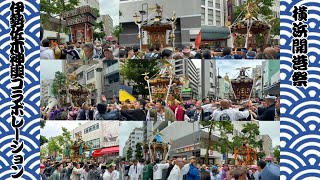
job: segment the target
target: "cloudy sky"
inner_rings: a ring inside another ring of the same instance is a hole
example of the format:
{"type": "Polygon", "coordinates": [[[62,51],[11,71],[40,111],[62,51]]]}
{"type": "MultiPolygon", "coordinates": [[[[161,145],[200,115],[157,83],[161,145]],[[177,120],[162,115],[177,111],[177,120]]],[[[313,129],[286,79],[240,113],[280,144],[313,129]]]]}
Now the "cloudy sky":
{"type": "Polygon", "coordinates": [[[272,147],[274,147],[278,145],[280,145],[280,122],[278,121],[260,121],[259,124],[260,128],[259,128],[261,136],[262,135],[268,134],[272,140],[272,147]]]}
{"type": "Polygon", "coordinates": [[[119,139],[120,151],[119,153],[122,157],[122,152],[123,148],[125,145],[126,141],[128,138],[131,132],[137,127],[143,127],[143,122],[141,121],[123,121],[122,123],[121,121],[120,132],[120,141],[119,139]]]}
{"type": "Polygon", "coordinates": [[[119,24],[119,4],[120,0],[101,0],[99,1],[100,7],[100,15],[105,15],[109,14],[113,21],[113,26],[115,26],[119,24]]]}
{"type": "MultiPolygon", "coordinates": [[[[219,68],[219,72],[220,76],[224,77],[227,72],[230,78],[235,78],[239,71],[237,70],[236,69],[236,68],[247,67],[255,67],[262,64],[262,60],[253,60],[255,61],[249,60],[216,60],[216,68],[219,68]]],[[[201,69],[201,60],[192,60],[196,67],[201,69]]],[[[248,75],[251,76],[251,69],[250,69],[248,70],[247,71],[248,75]]]]}
{"type": "Polygon", "coordinates": [[[55,72],[59,71],[62,72],[63,68],[63,64],[64,60],[41,60],[40,63],[40,70],[41,68],[40,79],[43,80],[50,79],[54,79],[55,72]]]}
{"type": "Polygon", "coordinates": [[[46,138],[53,137],[57,136],[62,134],[62,127],[64,127],[68,129],[70,131],[74,129],[80,125],[78,124],[83,124],[87,122],[88,121],[46,121],[46,125],[45,125],[44,129],[40,129],[40,132],[42,136],[46,136],[46,138]]]}

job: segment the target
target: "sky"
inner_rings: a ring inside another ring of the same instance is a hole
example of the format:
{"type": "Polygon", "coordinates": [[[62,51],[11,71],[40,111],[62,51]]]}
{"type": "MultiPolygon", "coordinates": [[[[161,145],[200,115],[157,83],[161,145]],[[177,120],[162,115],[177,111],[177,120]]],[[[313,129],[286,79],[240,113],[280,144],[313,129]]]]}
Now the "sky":
{"type": "MultiPolygon", "coordinates": [[[[256,67],[256,65],[260,65],[262,64],[262,60],[215,60],[216,62],[216,66],[217,70],[219,67],[219,72],[220,76],[224,77],[227,72],[229,77],[230,78],[235,78],[239,71],[236,70],[236,68],[245,67],[256,67]]],[[[196,67],[201,69],[201,60],[192,60],[196,67]]],[[[248,69],[247,72],[250,77],[251,75],[251,69],[248,69]]]]}
{"type": "Polygon", "coordinates": [[[40,70],[41,68],[40,79],[43,80],[50,79],[54,79],[55,72],[59,71],[62,72],[63,70],[63,64],[64,60],[41,60],[40,63],[40,70]]]}
{"type": "Polygon", "coordinates": [[[131,132],[137,127],[143,127],[143,122],[141,121],[123,121],[122,123],[121,121],[120,132],[119,144],[120,146],[120,153],[119,151],[120,156],[122,156],[122,152],[123,148],[124,147],[127,140],[131,132]]]}
{"type": "Polygon", "coordinates": [[[260,121],[259,124],[260,135],[263,135],[268,134],[272,140],[272,147],[274,147],[278,145],[280,145],[280,122],[278,121],[260,121]]]}
{"type": "Polygon", "coordinates": [[[100,11],[100,15],[105,15],[109,14],[113,21],[113,26],[119,25],[119,6],[120,0],[101,0],[99,1],[100,11]]]}
{"type": "Polygon", "coordinates": [[[87,122],[88,121],[46,121],[46,123],[44,129],[40,129],[40,134],[48,139],[48,138],[57,136],[62,134],[62,127],[64,127],[68,129],[68,131],[70,131],[74,129],[79,126],[79,123],[83,124],[87,122]]]}

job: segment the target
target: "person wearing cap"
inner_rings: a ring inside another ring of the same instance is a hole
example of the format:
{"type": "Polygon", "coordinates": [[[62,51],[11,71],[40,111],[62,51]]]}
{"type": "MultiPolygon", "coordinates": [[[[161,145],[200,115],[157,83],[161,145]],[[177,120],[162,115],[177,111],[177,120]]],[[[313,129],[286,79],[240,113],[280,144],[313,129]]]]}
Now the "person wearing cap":
{"type": "Polygon", "coordinates": [[[168,176],[167,180],[183,180],[183,176],[187,174],[190,168],[190,164],[185,164],[184,160],[182,158],[178,158],[175,160],[175,164],[170,173],[169,178],[168,176]]]}
{"type": "Polygon", "coordinates": [[[169,167],[169,163],[165,163],[165,162],[160,163],[160,159],[158,158],[157,158],[154,166],[153,167],[153,179],[156,180],[162,180],[163,178],[163,171],[164,169],[168,169],[169,167]]]}
{"type": "Polygon", "coordinates": [[[140,165],[139,165],[137,160],[133,160],[133,165],[131,165],[128,173],[129,177],[129,179],[127,180],[139,180],[140,177],[141,179],[141,172],[140,165]]]}
{"type": "Polygon", "coordinates": [[[258,108],[258,115],[257,119],[261,121],[273,121],[275,118],[275,106],[276,96],[271,95],[267,95],[267,97],[265,99],[266,107],[264,108],[258,108]]]}
{"type": "Polygon", "coordinates": [[[200,175],[199,170],[196,166],[195,164],[196,160],[196,157],[195,156],[191,156],[190,159],[189,170],[186,176],[186,180],[200,180],[200,175]]]}
{"type": "Polygon", "coordinates": [[[40,180],[46,180],[46,177],[44,173],[45,165],[44,166],[41,162],[40,167],[40,180]]]}
{"type": "Polygon", "coordinates": [[[251,164],[250,169],[252,172],[251,176],[249,176],[249,180],[259,180],[259,176],[258,167],[256,165],[252,165],[251,164]]]}

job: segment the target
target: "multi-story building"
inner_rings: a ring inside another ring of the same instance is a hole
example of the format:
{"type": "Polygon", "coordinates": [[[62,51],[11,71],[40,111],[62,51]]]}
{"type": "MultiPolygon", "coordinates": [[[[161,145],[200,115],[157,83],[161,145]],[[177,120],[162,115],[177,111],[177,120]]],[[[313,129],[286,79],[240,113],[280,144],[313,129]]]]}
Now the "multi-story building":
{"type": "Polygon", "coordinates": [[[140,142],[143,149],[144,135],[144,129],[142,128],[135,128],[130,134],[126,143],[125,148],[124,146],[122,153],[123,151],[123,157],[126,157],[127,152],[130,146],[132,150],[132,156],[134,160],[135,158],[136,152],[136,145],[140,142]]]}
{"type": "Polygon", "coordinates": [[[120,77],[119,70],[119,64],[117,60],[102,60],[98,62],[100,63],[91,66],[87,65],[84,65],[80,67],[74,71],[77,75],[77,80],[80,84],[85,85],[95,84],[95,90],[92,95],[91,104],[99,103],[101,95],[104,94],[106,97],[108,101],[112,101],[113,96],[119,97],[119,81],[120,77]]]}
{"type": "Polygon", "coordinates": [[[78,5],[77,7],[85,6],[87,5],[98,10],[99,10],[100,5],[99,4],[99,0],[80,0],[78,5]]]}
{"type": "Polygon", "coordinates": [[[228,81],[228,77],[227,75],[223,78],[220,76],[218,76],[217,81],[218,85],[217,92],[218,95],[217,96],[218,99],[228,99],[230,98],[231,86],[230,82],[228,81]]]}
{"type": "Polygon", "coordinates": [[[254,88],[253,90],[254,96],[258,97],[262,97],[263,96],[262,93],[262,65],[257,65],[256,67],[252,68],[251,78],[254,80],[254,84],[253,88],[254,88]]]}
{"type": "Polygon", "coordinates": [[[206,61],[201,61],[201,95],[202,93],[201,99],[207,97],[211,98],[215,98],[217,96],[216,91],[216,61],[214,60],[204,60],[206,61]]]}
{"type": "Polygon", "coordinates": [[[263,141],[262,145],[262,149],[260,151],[264,152],[266,155],[267,156],[273,156],[273,153],[272,140],[269,135],[259,135],[257,138],[257,140],[261,140],[263,141]]]}
{"type": "Polygon", "coordinates": [[[113,21],[111,17],[109,16],[111,15],[101,15],[101,19],[103,23],[103,28],[106,35],[107,36],[111,36],[113,31],[113,21]]]}
{"type": "Polygon", "coordinates": [[[200,157],[200,151],[199,147],[200,143],[200,126],[199,122],[192,123],[186,122],[180,122],[160,121],[156,121],[147,123],[148,135],[148,141],[152,140],[154,135],[152,132],[158,131],[163,134],[163,141],[168,143],[172,141],[172,145],[169,151],[169,159],[178,157],[187,158],[193,156],[200,157]],[[183,129],[183,131],[177,131],[177,129],[183,129]]]}
{"type": "Polygon", "coordinates": [[[41,83],[41,106],[43,106],[47,105],[48,101],[49,98],[53,96],[52,92],[51,91],[51,90],[53,79],[45,79],[47,80],[42,80],[41,83]]]}
{"type": "Polygon", "coordinates": [[[117,121],[89,121],[85,123],[82,123],[84,124],[79,123],[79,126],[72,130],[71,131],[71,140],[75,140],[79,137],[89,145],[92,146],[93,152],[93,153],[98,152],[99,152],[100,156],[106,160],[106,159],[110,158],[114,159],[118,157],[119,153],[119,140],[118,138],[120,133],[120,129],[119,122],[117,121]]]}
{"type": "Polygon", "coordinates": [[[188,92],[188,95],[184,94],[183,93],[183,97],[190,98],[198,98],[199,75],[196,67],[192,61],[193,60],[185,59],[175,60],[175,74],[179,77],[184,77],[184,76],[188,77],[189,83],[190,81],[189,88],[191,88],[191,92],[188,92]]]}
{"type": "Polygon", "coordinates": [[[280,62],[278,61],[264,61],[262,67],[262,77],[263,91],[263,95],[271,94],[275,95],[279,95],[280,91],[280,62]]]}
{"type": "MultiPolygon", "coordinates": [[[[134,23],[134,19],[133,17],[136,13],[141,16],[138,12],[142,10],[142,4],[148,3],[148,9],[153,8],[156,4],[163,6],[164,14],[171,17],[173,11],[177,12],[176,13],[177,21],[177,26],[175,32],[175,46],[189,45],[194,43],[195,39],[201,28],[201,20],[200,5],[197,1],[191,0],[171,0],[169,4],[167,0],[157,0],[156,2],[153,0],[128,0],[126,1],[120,1],[120,12],[122,12],[122,16],[120,16],[120,23],[124,30],[120,35],[119,41],[121,45],[130,47],[139,45],[138,32],[138,26],[134,23]],[[182,7],[181,4],[185,4],[182,7]]],[[[155,12],[148,11],[152,18],[155,16],[150,14],[155,12]]],[[[165,39],[168,39],[169,34],[168,32],[165,39]]],[[[145,9],[143,10],[147,11],[146,5],[144,5],[145,9]]],[[[145,14],[144,19],[147,18],[145,14]]]]}

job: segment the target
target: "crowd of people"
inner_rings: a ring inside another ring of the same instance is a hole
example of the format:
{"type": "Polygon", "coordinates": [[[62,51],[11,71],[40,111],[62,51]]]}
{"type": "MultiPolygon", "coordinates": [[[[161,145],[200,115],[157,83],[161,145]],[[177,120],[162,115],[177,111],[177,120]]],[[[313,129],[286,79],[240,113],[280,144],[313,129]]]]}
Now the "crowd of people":
{"type": "Polygon", "coordinates": [[[273,164],[272,160],[267,161],[263,160],[258,160],[257,165],[243,166],[230,165],[226,164],[221,165],[215,164],[217,165],[207,165],[203,164],[202,166],[199,165],[201,177],[201,180],[278,180],[280,177],[280,167],[274,163],[273,164]]]}
{"type": "Polygon", "coordinates": [[[153,162],[143,160],[139,162],[138,160],[126,161],[122,161],[120,165],[120,179],[123,180],[278,180],[280,177],[280,167],[273,162],[273,160],[261,160],[257,161],[257,165],[241,166],[225,164],[208,165],[204,164],[201,165],[196,163],[196,157],[192,156],[188,160],[184,158],[174,158],[170,160],[161,161],[157,159],[153,162]]]}
{"type": "Polygon", "coordinates": [[[94,105],[83,103],[81,107],[68,107],[62,108],[59,106],[54,107],[49,114],[42,113],[45,107],[41,107],[41,118],[45,120],[125,120],[148,121],[188,121],[190,122],[206,120],[221,121],[253,121],[257,120],[262,121],[280,121],[280,98],[272,95],[268,95],[263,99],[256,98],[254,99],[241,101],[240,103],[224,99],[216,100],[205,98],[203,100],[191,99],[184,101],[180,101],[176,100],[166,103],[161,99],[157,99],[152,102],[148,100],[139,100],[131,102],[128,100],[120,104],[115,97],[112,102],[113,103],[108,104],[104,95],[102,95],[100,102],[94,105]]]}
{"type": "Polygon", "coordinates": [[[52,160],[43,160],[40,166],[40,180],[119,180],[120,174],[119,169],[119,165],[115,164],[113,161],[97,163],[93,161],[82,163],[72,162],[68,162],[64,161],[56,162],[52,160]]]}
{"type": "Polygon", "coordinates": [[[171,160],[163,160],[157,159],[153,162],[147,161],[144,160],[140,162],[136,160],[124,162],[124,160],[121,165],[121,172],[120,172],[122,180],[200,180],[200,172],[196,165],[196,158],[193,156],[188,160],[180,158],[175,158],[171,160]]]}

